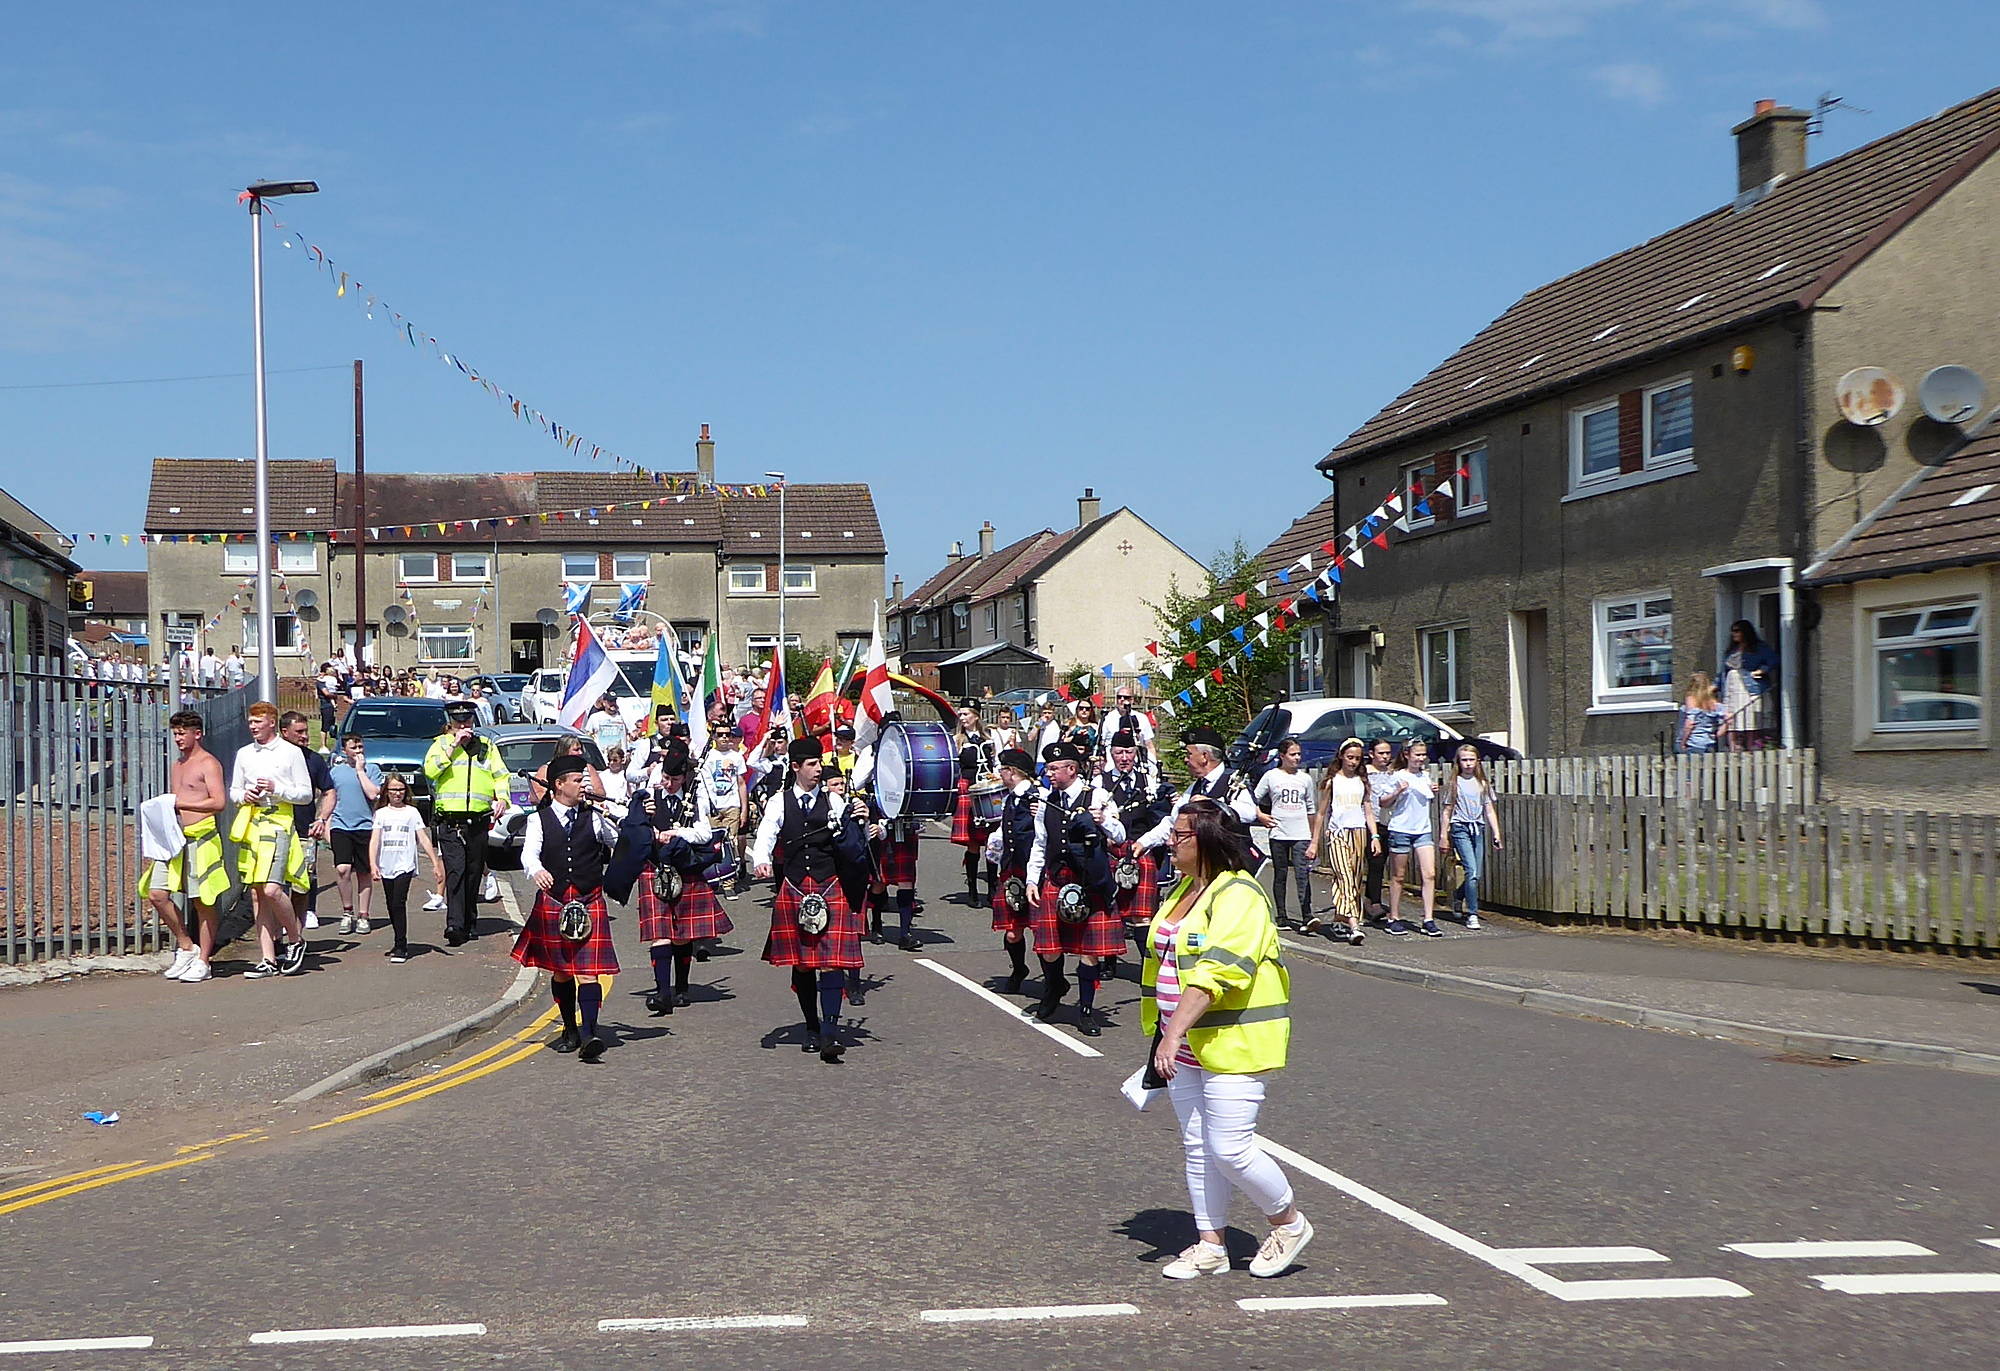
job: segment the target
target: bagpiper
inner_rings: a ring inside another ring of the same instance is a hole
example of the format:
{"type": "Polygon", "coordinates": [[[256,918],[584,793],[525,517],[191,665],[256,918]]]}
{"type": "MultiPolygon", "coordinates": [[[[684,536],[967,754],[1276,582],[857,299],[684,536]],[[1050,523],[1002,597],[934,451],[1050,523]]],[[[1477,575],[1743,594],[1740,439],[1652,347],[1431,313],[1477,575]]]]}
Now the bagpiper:
{"type": "Polygon", "coordinates": [[[1176,792],[1166,814],[1136,841],[1135,851],[1148,853],[1168,847],[1172,826],[1182,807],[1190,798],[1203,797],[1215,801],[1231,817],[1247,842],[1258,815],[1256,804],[1241,773],[1227,765],[1223,758],[1225,743],[1219,731],[1201,725],[1187,730],[1181,737],[1191,778],[1186,788],[1176,792]]]}
{"type": "Polygon", "coordinates": [[[648,945],[656,988],[645,1001],[653,1016],[669,1015],[691,1003],[688,991],[691,965],[702,942],[728,934],[734,926],[705,873],[717,853],[714,845],[721,835],[711,826],[712,802],[706,787],[690,783],[691,762],[686,742],[671,737],[657,751],[645,777],[646,789],[634,795],[622,838],[649,854],[638,879],[639,935],[648,945]]]}
{"type": "Polygon", "coordinates": [[[546,771],[551,794],[529,818],[524,834],[522,865],[539,892],[511,953],[517,963],[549,972],[564,1029],[552,1049],[560,1053],[576,1052],[586,1064],[600,1061],[606,1046],[595,1030],[604,993],[599,977],[614,975],[619,969],[604,892],[606,868],[619,833],[605,809],[587,802],[583,787],[589,763],[580,755],[554,757],[546,771]]]}
{"type": "Polygon", "coordinates": [[[1027,896],[1027,867],[1035,842],[1038,795],[1032,756],[1021,748],[1008,748],[998,754],[998,773],[1006,790],[1000,820],[987,839],[986,860],[996,872],[991,899],[992,927],[1001,934],[1012,966],[1005,983],[1006,993],[1018,994],[1027,976],[1026,948],[1033,921],[1033,908],[1027,896]]]}
{"type": "MultiPolygon", "coordinates": [[[[1129,936],[1141,941],[1158,908],[1159,858],[1153,851],[1137,851],[1136,835],[1150,831],[1172,804],[1175,794],[1150,762],[1143,758],[1139,739],[1127,731],[1112,734],[1109,749],[1111,765],[1101,772],[1097,781],[1115,803],[1127,837],[1110,849],[1114,868],[1115,906],[1129,936]]],[[[1110,958],[1107,973],[1116,978],[1116,958],[1110,958]]]]}
{"type": "Polygon", "coordinates": [[[1078,1028],[1086,1036],[1099,1036],[1102,1030],[1094,1006],[1103,957],[1116,957],[1126,944],[1122,923],[1113,907],[1109,847],[1124,839],[1124,830],[1110,796],[1079,774],[1089,758],[1076,744],[1064,741],[1047,746],[1042,757],[1051,787],[1039,813],[1026,875],[1037,955],[1043,967],[1043,994],[1035,1015],[1044,1021],[1052,1019],[1068,986],[1062,969],[1065,955],[1077,956],[1078,1028]]]}

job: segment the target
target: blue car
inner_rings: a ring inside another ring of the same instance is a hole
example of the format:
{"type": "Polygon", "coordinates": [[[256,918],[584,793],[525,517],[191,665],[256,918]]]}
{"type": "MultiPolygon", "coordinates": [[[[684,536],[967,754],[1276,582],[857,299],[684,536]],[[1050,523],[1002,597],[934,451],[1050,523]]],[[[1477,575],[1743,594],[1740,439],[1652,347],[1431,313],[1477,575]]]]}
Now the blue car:
{"type": "Polygon", "coordinates": [[[1415,706],[1395,702],[1353,697],[1280,702],[1258,713],[1225,751],[1228,764],[1244,772],[1253,783],[1277,763],[1277,745],[1289,736],[1300,739],[1302,769],[1318,769],[1334,763],[1341,742],[1353,736],[1368,744],[1379,738],[1388,738],[1399,747],[1418,738],[1428,743],[1432,762],[1449,762],[1450,753],[1463,743],[1472,743],[1485,762],[1519,759],[1521,752],[1483,738],[1469,737],[1415,706]]]}
{"type": "Polygon", "coordinates": [[[421,765],[433,741],[446,730],[447,718],[441,700],[370,696],[353,702],[338,726],[333,743],[334,756],[341,755],[347,736],[360,736],[364,743],[366,760],[380,766],[385,776],[400,775],[408,785],[411,803],[428,812],[431,788],[421,765]]]}

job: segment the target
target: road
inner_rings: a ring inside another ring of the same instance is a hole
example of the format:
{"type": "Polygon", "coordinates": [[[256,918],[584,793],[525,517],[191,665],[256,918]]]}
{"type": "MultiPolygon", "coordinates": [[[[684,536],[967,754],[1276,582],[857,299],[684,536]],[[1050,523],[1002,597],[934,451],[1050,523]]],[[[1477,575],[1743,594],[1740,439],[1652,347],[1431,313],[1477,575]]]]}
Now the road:
{"type": "Polygon", "coordinates": [[[624,974],[606,1004],[616,1044],[597,1067],[540,1049],[549,1033],[525,1015],[482,1044],[463,1070],[243,1120],[245,1137],[147,1159],[153,1170],[0,1199],[0,1343],[151,1338],[148,1348],[14,1351],[4,1366],[342,1367],[581,1366],[853,1367],[1195,1365],[1249,1367],[1986,1367],[2000,1357],[2000,1183],[1992,1164],[2000,1082],[1914,1067],[1794,1064],[1753,1049],[1459,999],[1294,959],[1294,1064],[1275,1082],[1262,1126],[1320,1232],[1302,1267],[1272,1282],[1246,1275],[1255,1216],[1239,1206],[1233,1273],[1181,1284],[1157,1274],[1191,1234],[1169,1110],[1136,1114],[1115,1090],[1142,1052],[1133,972],[1105,997],[1118,1026],[1088,1042],[1065,1024],[1046,1034],[976,990],[1006,970],[986,917],[947,897],[954,850],[925,843],[926,949],[868,948],[871,988],[839,1067],[801,1052],[786,978],[757,959],[766,909],[739,899],[731,950],[695,968],[707,989],[689,1010],[649,1019],[633,919],[620,920],[624,974]],[[368,1341],[289,1341],[315,1329],[370,1333],[368,1341]]]}

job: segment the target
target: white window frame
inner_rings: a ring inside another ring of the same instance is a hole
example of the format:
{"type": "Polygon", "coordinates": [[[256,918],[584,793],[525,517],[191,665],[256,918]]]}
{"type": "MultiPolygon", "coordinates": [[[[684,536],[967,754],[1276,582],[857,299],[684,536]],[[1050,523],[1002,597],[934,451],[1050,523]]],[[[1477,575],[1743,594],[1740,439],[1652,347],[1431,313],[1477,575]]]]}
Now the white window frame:
{"type": "Polygon", "coordinates": [[[596,552],[572,552],[560,553],[561,579],[565,584],[596,584],[598,580],[599,558],[596,552]],[[590,563],[586,574],[580,574],[572,570],[571,565],[572,560],[586,560],[590,563]]]}
{"type": "Polygon", "coordinates": [[[766,593],[766,575],[763,563],[751,564],[731,563],[728,568],[728,592],[733,595],[766,593]],[[754,585],[740,583],[740,579],[752,576],[756,579],[754,585]]]}
{"type": "Polygon", "coordinates": [[[1471,706],[1469,683],[1469,663],[1464,660],[1469,643],[1470,625],[1465,622],[1426,626],[1418,632],[1418,668],[1425,710],[1440,714],[1469,714],[1471,706]],[[1430,698],[1433,694],[1429,671],[1433,638],[1444,636],[1447,650],[1447,669],[1450,699],[1430,698]]]}
{"type": "Polygon", "coordinates": [[[990,639],[998,639],[998,608],[997,603],[989,601],[983,607],[983,621],[984,631],[990,639]]]}
{"type": "Polygon", "coordinates": [[[901,616],[895,616],[888,620],[885,632],[885,645],[890,648],[900,648],[903,639],[902,622],[901,616]]]}
{"type": "Polygon", "coordinates": [[[1490,498],[1490,448],[1488,443],[1483,439],[1464,446],[1457,451],[1455,469],[1471,470],[1470,460],[1476,453],[1479,457],[1479,497],[1476,501],[1468,498],[1471,477],[1454,477],[1454,510],[1458,517],[1487,512],[1490,498]]]}
{"type": "Polygon", "coordinates": [[[1952,596],[1916,604],[1879,606],[1867,610],[1868,650],[1865,660],[1870,682],[1866,695],[1872,705],[1868,728],[1876,734],[1889,735],[1952,733],[1977,733],[1985,727],[1985,681],[1988,669],[1984,656],[1985,603],[1982,596],[1952,596]],[[1967,719],[1927,720],[1884,720],[1881,684],[1881,659],[1884,652],[1924,646],[1943,646],[1968,643],[1981,653],[1973,698],[1979,711],[1967,719]],[[1886,649],[1878,627],[1883,619],[1915,615],[1919,619],[1917,632],[1891,639],[1886,649]],[[1930,615],[1970,609],[1970,622],[1961,628],[1928,630],[1923,625],[1930,615]]]}
{"type": "Polygon", "coordinates": [[[622,584],[636,582],[651,582],[651,554],[643,552],[613,553],[612,571],[614,581],[622,584]],[[636,563],[636,568],[631,563],[636,563]]]}
{"type": "Polygon", "coordinates": [[[1614,443],[1613,464],[1608,471],[1586,474],[1583,468],[1585,446],[1584,441],[1585,424],[1590,417],[1609,412],[1612,417],[1615,438],[1620,402],[1616,395],[1606,400],[1574,408],[1570,411],[1569,436],[1570,487],[1572,492],[1597,489],[1616,484],[1626,474],[1620,470],[1621,455],[1614,443]]]}
{"type": "Polygon", "coordinates": [[[785,564],[783,568],[782,579],[786,595],[791,596],[816,594],[816,567],[811,564],[785,564]]]}
{"type": "Polygon", "coordinates": [[[1650,471],[1692,466],[1694,462],[1693,417],[1694,396],[1692,376],[1684,375],[1645,388],[1642,399],[1642,441],[1643,469],[1650,471]],[[1654,453],[1654,402],[1659,395],[1683,387],[1687,388],[1689,397],[1689,441],[1686,447],[1663,453],[1654,453]]]}
{"type": "Polygon", "coordinates": [[[1638,614],[1633,620],[1617,623],[1615,632],[1641,627],[1665,619],[1670,655],[1673,644],[1673,614],[1671,607],[1665,616],[1648,616],[1645,611],[1646,602],[1661,600],[1673,602],[1672,592],[1665,587],[1636,592],[1628,592],[1599,596],[1593,602],[1593,637],[1591,649],[1593,696],[1592,713],[1656,712],[1673,710],[1673,673],[1670,665],[1667,682],[1654,685],[1620,686],[1610,685],[1608,635],[1614,630],[1608,614],[1612,609],[1630,604],[1638,605],[1638,614]]]}
{"type": "Polygon", "coordinates": [[[256,550],[257,544],[253,543],[225,543],[223,547],[222,570],[224,575],[253,575],[257,569],[256,550]]]}
{"type": "Polygon", "coordinates": [[[1324,647],[1324,629],[1321,624],[1301,624],[1294,638],[1287,665],[1289,699],[1321,698],[1326,694],[1324,647]]]}
{"type": "Polygon", "coordinates": [[[471,665],[476,659],[476,629],[471,625],[441,624],[419,624],[417,628],[417,648],[419,661],[464,665],[471,665]],[[465,654],[441,656],[431,654],[430,643],[435,640],[462,641],[465,646],[465,654]]]}
{"type": "MultiPolygon", "coordinates": [[[[743,660],[747,664],[753,664],[773,654],[779,643],[778,635],[774,634],[750,634],[744,639],[746,655],[743,660]]],[[[803,649],[803,640],[801,634],[787,633],[784,637],[784,645],[791,649],[803,649]]],[[[787,682],[788,694],[798,688],[787,682]]]]}
{"type": "Polygon", "coordinates": [[[398,583],[417,584],[435,583],[439,581],[439,555],[435,552],[398,552],[397,557],[398,583]],[[422,565],[424,559],[428,559],[429,572],[415,575],[410,574],[410,565],[413,560],[422,565]]]}
{"type": "Polygon", "coordinates": [[[482,552],[455,552],[451,554],[451,577],[454,582],[480,583],[490,581],[492,577],[492,553],[482,552]]]}
{"type": "Polygon", "coordinates": [[[1434,456],[1403,464],[1398,490],[1403,500],[1401,519],[1405,530],[1412,532],[1432,527],[1436,522],[1435,514],[1419,515],[1414,512],[1419,499],[1428,499],[1431,492],[1431,482],[1435,472],[1436,462],[1434,456]],[[1421,497],[1414,492],[1414,483],[1420,477],[1426,487],[1421,497]]]}
{"type": "Polygon", "coordinates": [[[276,570],[283,574],[315,574],[319,568],[316,544],[302,541],[296,542],[287,540],[276,543],[276,570]]]}
{"type": "MultiPolygon", "coordinates": [[[[280,645],[273,649],[273,656],[299,656],[305,652],[304,638],[300,632],[297,614],[280,612],[273,614],[274,637],[280,645]],[[289,633],[284,631],[289,626],[289,633]]],[[[261,651],[258,635],[258,617],[255,609],[244,612],[242,620],[241,649],[245,656],[258,655],[261,651]]]]}

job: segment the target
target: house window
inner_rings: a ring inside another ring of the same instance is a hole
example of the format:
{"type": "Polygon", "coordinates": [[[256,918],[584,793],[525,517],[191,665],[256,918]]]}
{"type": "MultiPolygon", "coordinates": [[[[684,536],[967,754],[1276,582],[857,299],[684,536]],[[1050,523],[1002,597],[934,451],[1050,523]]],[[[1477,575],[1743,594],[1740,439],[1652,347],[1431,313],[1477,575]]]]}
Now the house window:
{"type": "Polygon", "coordinates": [[[1486,511],[1488,503],[1488,488],[1487,479],[1488,457],[1486,445],[1482,443],[1462,450],[1458,453],[1458,468],[1466,473],[1457,479],[1454,489],[1457,500],[1457,513],[1462,516],[1486,511]]]}
{"type": "Polygon", "coordinates": [[[680,651],[683,656],[699,660],[704,652],[707,634],[707,624],[677,625],[676,632],[680,651]]]}
{"type": "Polygon", "coordinates": [[[1982,718],[1982,682],[1980,664],[1981,606],[1975,601],[1881,611],[1873,615],[1872,627],[1876,688],[1876,729],[1885,732],[1922,732],[1977,729],[1982,718]]]}
{"type": "Polygon", "coordinates": [[[761,593],[766,589],[764,567],[760,564],[736,564],[729,567],[729,593],[736,594],[761,593]]]}
{"type": "Polygon", "coordinates": [[[1692,380],[1682,379],[1651,388],[1645,392],[1645,416],[1644,465],[1648,468],[1692,461],[1693,453],[1692,380]]]}
{"type": "Polygon", "coordinates": [[[1595,705],[1599,708],[1670,701],[1672,692],[1672,598],[1665,590],[1638,595],[1603,597],[1595,602],[1594,683],[1595,705]]]}
{"type": "MultiPolygon", "coordinates": [[[[273,614],[274,655],[297,654],[303,650],[296,615],[287,613],[273,614]]],[[[246,655],[260,652],[257,613],[253,611],[244,613],[241,646],[246,655]]]]}
{"type": "MultiPolygon", "coordinates": [[[[746,654],[744,661],[752,665],[770,658],[778,646],[779,640],[776,635],[750,635],[746,637],[746,654]]],[[[787,633],[784,639],[785,647],[792,649],[802,649],[802,639],[800,635],[787,633]]],[[[788,695],[805,688],[808,683],[794,683],[787,681],[788,695]]]]}
{"type": "Polygon", "coordinates": [[[619,553],[613,555],[613,578],[624,583],[648,581],[650,577],[650,553],[619,553]]]}
{"type": "Polygon", "coordinates": [[[276,569],[281,573],[304,574],[314,573],[318,570],[317,550],[314,544],[301,542],[280,542],[277,546],[276,569]]]}
{"type": "Polygon", "coordinates": [[[439,576],[439,559],[436,553],[403,553],[398,555],[398,579],[404,582],[436,582],[439,576]]]}
{"type": "Polygon", "coordinates": [[[466,625],[420,625],[418,630],[419,656],[421,660],[429,662],[467,663],[472,660],[474,647],[474,628],[466,625]]]}
{"type": "Polygon", "coordinates": [[[900,648],[902,641],[902,621],[900,617],[888,620],[885,635],[885,643],[888,648],[900,648]]]}
{"type": "Polygon", "coordinates": [[[223,546],[223,574],[253,575],[257,569],[256,548],[254,544],[231,544],[223,546]]]}
{"type": "Polygon", "coordinates": [[[482,582],[491,578],[491,554],[484,552],[469,553],[453,553],[451,560],[451,574],[453,582],[482,582]]]}
{"type": "MultiPolygon", "coordinates": [[[[851,653],[856,662],[860,663],[871,642],[872,635],[865,633],[838,633],[835,638],[839,662],[846,663],[851,653]]],[[[893,633],[894,625],[892,620],[891,628],[893,633]]]]}
{"type": "Polygon", "coordinates": [[[784,585],[786,594],[811,594],[816,592],[816,569],[811,565],[787,564],[784,573],[784,585]]]}
{"type": "Polygon", "coordinates": [[[562,578],[565,582],[580,583],[594,583],[598,578],[598,558],[595,553],[583,552],[562,553],[562,578]]]}
{"type": "Polygon", "coordinates": [[[1417,508],[1434,487],[1436,464],[1433,459],[1426,458],[1422,461],[1406,465],[1403,469],[1400,488],[1404,503],[1402,518],[1405,529],[1411,531],[1432,527],[1436,521],[1434,513],[1418,513],[1417,508]]]}
{"type": "Polygon", "coordinates": [[[998,631],[998,613],[996,604],[988,603],[983,608],[983,629],[989,640],[996,638],[998,631]]]}
{"type": "Polygon", "coordinates": [[[1289,697],[1295,699],[1317,698],[1325,693],[1324,663],[1324,629],[1316,625],[1301,625],[1293,641],[1288,670],[1289,697]]]}
{"type": "Polygon", "coordinates": [[[930,628],[930,619],[928,614],[920,614],[916,616],[913,631],[913,636],[928,635],[930,628]]]}
{"type": "Polygon", "coordinates": [[[1592,481],[1614,477],[1620,472],[1619,403],[1614,399],[1597,405],[1573,411],[1571,421],[1572,486],[1579,486],[1592,481]]]}
{"type": "Polygon", "coordinates": [[[1468,645],[1470,629],[1464,625],[1424,629],[1420,635],[1426,707],[1434,710],[1464,712],[1470,709],[1468,645]]]}

